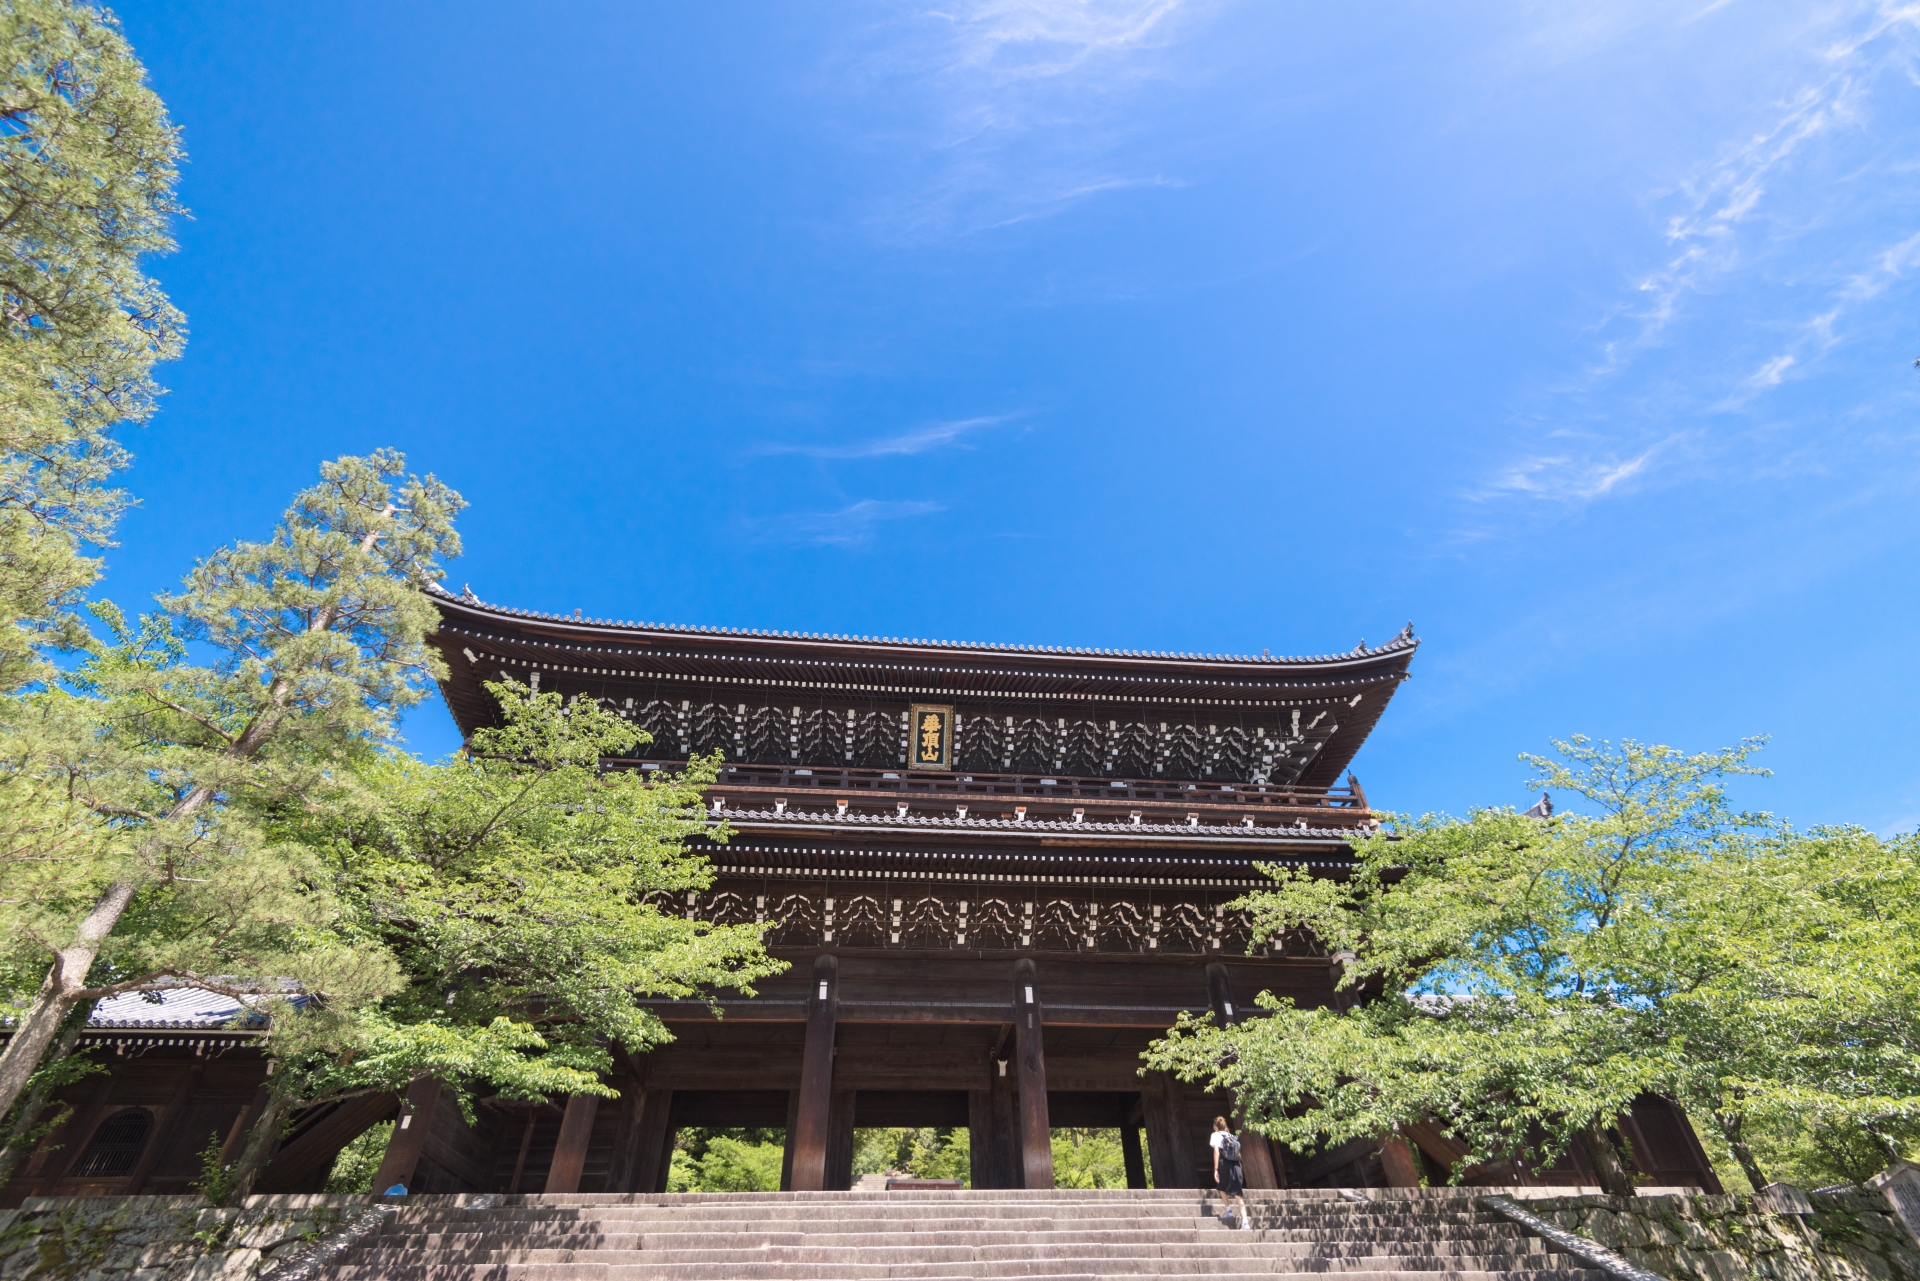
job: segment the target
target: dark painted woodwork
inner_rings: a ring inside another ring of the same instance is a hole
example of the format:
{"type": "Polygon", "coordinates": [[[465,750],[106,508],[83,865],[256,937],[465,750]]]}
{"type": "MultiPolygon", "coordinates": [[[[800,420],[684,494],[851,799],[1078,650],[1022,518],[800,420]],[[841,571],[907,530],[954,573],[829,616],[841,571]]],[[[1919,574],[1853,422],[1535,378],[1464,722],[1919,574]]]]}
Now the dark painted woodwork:
{"type": "Polygon", "coordinates": [[[262,1172],[256,1186],[261,1193],[316,1192],[322,1190],[341,1149],[372,1126],[394,1115],[399,1101],[394,1094],[382,1093],[344,1100],[308,1125],[297,1126],[262,1172]]]}
{"type": "Polygon", "coordinates": [[[1403,1188],[1420,1186],[1420,1172],[1413,1148],[1406,1139],[1397,1134],[1390,1134],[1381,1140],[1379,1146],[1380,1162],[1389,1187],[1403,1188]]]}
{"type": "Polygon", "coordinates": [[[547,1193],[578,1193],[586,1163],[589,1144],[600,1101],[596,1095],[573,1095],[567,1101],[556,1146],[543,1189],[547,1193]]]}
{"type": "MultiPolygon", "coordinates": [[[[1230,1105],[1230,1124],[1241,1140],[1244,1186],[1254,1189],[1275,1189],[1285,1186],[1283,1165],[1279,1154],[1272,1152],[1265,1136],[1246,1127],[1244,1109],[1236,1097],[1230,1105]]],[[[1215,1017],[1223,1026],[1230,1027],[1246,1018],[1245,1012],[1236,1002],[1230,971],[1222,963],[1211,963],[1206,968],[1210,1004],[1215,1017]]]]}
{"type": "Polygon", "coordinates": [[[411,1083],[405,1095],[395,1127],[382,1161],[374,1177],[373,1189],[376,1195],[397,1184],[408,1186],[412,1191],[416,1172],[427,1143],[432,1120],[439,1107],[444,1090],[436,1078],[422,1077],[411,1083]]]}
{"type": "Polygon", "coordinates": [[[1201,1186],[1185,1134],[1188,1123],[1179,1083],[1165,1072],[1148,1072],[1143,1077],[1142,1099],[1149,1160],[1151,1164],[1153,1184],[1157,1188],[1192,1188],[1201,1186]]]}
{"type": "Polygon", "coordinates": [[[1036,967],[1032,961],[1024,958],[1015,967],[1014,999],[1015,1051],[1019,1100],[1019,1136],[1023,1187],[1029,1190],[1054,1188],[1055,1184],[1051,1145],[1051,1124],[1048,1111],[1047,1082],[1042,1011],[1036,967]]]}
{"type": "Polygon", "coordinates": [[[674,1090],[649,1084],[645,1090],[639,1123],[636,1128],[634,1155],[630,1158],[632,1171],[630,1191],[639,1194],[656,1194],[664,1191],[668,1174],[674,1131],[671,1125],[674,1090]]]}
{"type": "Polygon", "coordinates": [[[784,1126],[783,1152],[780,1191],[792,1191],[792,1174],[800,1095],[799,1090],[788,1090],[788,1106],[784,1126]]]}
{"type": "Polygon", "coordinates": [[[988,1097],[991,1129],[990,1148],[994,1180],[989,1187],[1014,1191],[1022,1186],[1018,1105],[1018,1078],[1014,1062],[1013,1028],[1010,1024],[1003,1027],[996,1039],[998,1047],[991,1057],[988,1097]]]}
{"type": "Polygon", "coordinates": [[[1119,1127],[1124,1169],[1129,1189],[1143,1189],[1149,1186],[1142,1152],[1139,1128],[1134,1118],[1138,1108],[1138,1099],[1124,1099],[1117,1109],[1116,1119],[1119,1127]]]}
{"type": "Polygon", "coordinates": [[[825,1170],[826,1190],[839,1191],[851,1190],[858,1094],[856,1090],[837,1088],[831,1094],[825,1170]]]}
{"type": "Polygon", "coordinates": [[[830,1112],[833,1091],[835,1026],[838,1002],[836,960],[832,954],[823,954],[814,959],[811,986],[806,999],[806,1035],[800,1080],[800,1101],[791,1180],[795,1191],[829,1190],[828,1163],[830,1112]]]}
{"type": "Polygon", "coordinates": [[[180,1135],[185,1114],[206,1067],[206,1060],[198,1057],[182,1076],[180,1082],[150,1134],[128,1179],[127,1193],[132,1196],[142,1191],[156,1163],[180,1135]]]}

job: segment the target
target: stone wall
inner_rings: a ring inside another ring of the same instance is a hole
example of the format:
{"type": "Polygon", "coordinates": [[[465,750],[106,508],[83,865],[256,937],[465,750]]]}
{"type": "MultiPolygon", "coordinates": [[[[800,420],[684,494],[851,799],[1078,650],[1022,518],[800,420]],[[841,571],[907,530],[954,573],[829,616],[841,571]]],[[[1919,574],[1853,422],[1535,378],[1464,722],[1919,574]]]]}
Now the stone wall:
{"type": "Polygon", "coordinates": [[[1920,1249],[1879,1190],[1861,1189],[1809,1196],[1814,1211],[1808,1215],[1761,1212],[1749,1195],[1671,1195],[1619,1198],[1596,1195],[1525,1200],[1523,1206],[1541,1218],[1613,1249],[1638,1265],[1675,1281],[1920,1281],[1920,1249]]]}
{"type": "Polygon", "coordinates": [[[254,1196],[238,1207],[215,1210],[193,1195],[78,1198],[29,1198],[20,1210],[0,1210],[0,1281],[230,1281],[253,1281],[263,1264],[302,1252],[307,1245],[368,1208],[369,1197],[313,1194],[254,1196]]]}

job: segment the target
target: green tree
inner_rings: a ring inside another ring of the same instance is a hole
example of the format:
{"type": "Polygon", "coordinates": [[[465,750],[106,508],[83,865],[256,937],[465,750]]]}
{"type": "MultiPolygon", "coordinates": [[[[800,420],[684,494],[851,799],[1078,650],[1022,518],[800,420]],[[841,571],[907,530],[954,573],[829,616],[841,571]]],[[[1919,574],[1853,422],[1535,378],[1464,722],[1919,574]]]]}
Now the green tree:
{"type": "Polygon", "coordinates": [[[1051,1143],[1057,1187],[1082,1189],[1123,1188],[1127,1186],[1124,1158],[1118,1130],[1104,1129],[1057,1128],[1052,1131],[1051,1143]]]}
{"type": "Polygon", "coordinates": [[[759,925],[714,926],[662,910],[662,903],[711,885],[711,865],[684,843],[692,834],[726,835],[707,826],[700,795],[719,767],[716,756],[667,779],[600,767],[603,759],[627,754],[646,736],[589,699],[571,703],[505,680],[487,686],[501,707],[502,724],[474,732],[468,753],[430,765],[396,752],[371,756],[338,777],[333,791],[286,810],[275,830],[320,858],[349,908],[342,929],[372,954],[395,956],[404,978],[377,1006],[282,1009],[275,1027],[271,1097],[234,1171],[234,1195],[243,1197],[269,1153],[282,1121],[294,1108],[374,1091],[403,1090],[413,1079],[431,1075],[454,1090],[464,1108],[480,1082],[511,1099],[614,1093],[600,1082],[614,1047],[636,1054],[672,1038],[647,998],[713,999],[721,988],[752,992],[752,981],[787,968],[764,953],[759,925]]]}
{"type": "Polygon", "coordinates": [[[422,698],[442,664],[426,638],[438,617],[421,589],[459,549],[451,522],[462,501],[434,478],[405,478],[401,456],[385,451],[323,465],[321,483],[298,496],[271,540],[223,548],[194,568],[182,592],[162,599],[163,611],[130,630],[107,611],[117,644],[97,647],[67,687],[5,704],[0,746],[24,807],[6,820],[59,855],[42,861],[32,846],[0,864],[0,908],[7,913],[10,973],[18,976],[36,956],[45,973],[31,997],[16,984],[16,1030],[0,1057],[0,1111],[11,1108],[72,1009],[106,996],[183,981],[273,1006],[288,996],[282,979],[297,979],[338,1018],[398,981],[391,959],[376,949],[341,946],[327,934],[333,908],[307,851],[262,837],[260,816],[301,803],[336,769],[393,736],[398,710],[422,698]],[[216,656],[212,664],[192,663],[190,644],[216,656]],[[259,976],[223,982],[215,974],[259,976]]]}
{"type": "Polygon", "coordinates": [[[1436,1123],[1469,1148],[1468,1163],[1547,1158],[1581,1135],[1609,1192],[1630,1192],[1631,1178],[1610,1124],[1642,1092],[1674,1089],[1694,1078],[1676,1000],[1723,978],[1731,957],[1699,942],[1712,897],[1696,893],[1702,869],[1744,866],[1774,829],[1765,816],[1732,811],[1722,788],[1728,775],[1761,772],[1746,763],[1760,740],[1700,756],[1626,741],[1618,747],[1579,738],[1558,745],[1560,759],[1529,757],[1539,786],[1577,794],[1596,812],[1535,819],[1502,809],[1405,821],[1357,843],[1355,869],[1346,880],[1318,879],[1296,869],[1267,868],[1277,886],[1248,896],[1260,938],[1306,929],[1346,960],[1341,988],[1363,999],[1350,1011],[1307,1009],[1261,994],[1268,1016],[1225,1029],[1186,1019],[1150,1051],[1149,1064],[1237,1091],[1256,1130],[1297,1147],[1379,1136],[1417,1120],[1436,1123]]]}
{"type": "Polygon", "coordinates": [[[183,319],[140,265],[143,256],[170,250],[179,137],[113,18],[93,6],[68,0],[0,0],[0,230],[0,690],[13,690],[49,674],[39,647],[82,645],[85,629],[73,611],[99,570],[84,548],[105,543],[128,499],[104,483],[128,458],[111,429],[150,417],[158,394],[152,367],[177,355],[184,341],[183,319]]]}
{"type": "Polygon", "coordinates": [[[1701,981],[1679,986],[1666,1003],[1666,1019],[1686,1051],[1670,1088],[1695,1116],[1710,1117],[1744,1174],[1756,1188],[1767,1182],[1769,1170],[1816,1183],[1860,1180],[1920,1148],[1920,836],[1885,839],[1859,828],[1825,828],[1802,834],[1783,827],[1741,859],[1718,859],[1699,868],[1690,882],[1685,943],[1701,981]]]}

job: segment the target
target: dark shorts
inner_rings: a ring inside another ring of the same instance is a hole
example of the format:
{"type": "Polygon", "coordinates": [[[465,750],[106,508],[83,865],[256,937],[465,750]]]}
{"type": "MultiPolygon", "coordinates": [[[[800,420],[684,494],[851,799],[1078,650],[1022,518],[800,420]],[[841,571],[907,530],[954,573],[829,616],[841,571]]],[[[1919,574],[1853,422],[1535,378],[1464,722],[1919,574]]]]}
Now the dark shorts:
{"type": "Polygon", "coordinates": [[[1223,1195],[1236,1196],[1241,1195],[1244,1189],[1242,1162],[1223,1160],[1219,1161],[1218,1180],[1218,1188],[1223,1195]]]}

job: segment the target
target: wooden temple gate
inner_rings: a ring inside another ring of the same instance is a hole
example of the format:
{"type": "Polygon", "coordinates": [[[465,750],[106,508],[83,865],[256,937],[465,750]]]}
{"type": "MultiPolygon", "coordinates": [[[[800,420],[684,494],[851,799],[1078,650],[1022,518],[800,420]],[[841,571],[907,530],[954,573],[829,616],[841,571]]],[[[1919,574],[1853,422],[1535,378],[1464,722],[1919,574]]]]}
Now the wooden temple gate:
{"type": "MultiPolygon", "coordinates": [[[[727,761],[709,804],[732,838],[709,848],[715,883],[660,906],[714,923],[765,923],[769,950],[791,966],[715,1016],[703,1002],[656,1002],[676,1041],[639,1057],[616,1054],[615,1101],[580,1096],[555,1106],[485,1105],[469,1127],[434,1082],[302,1119],[261,1184],[264,1191],[316,1190],[339,1147],[376,1120],[398,1117],[376,1187],[401,1181],[416,1191],[660,1192],[676,1132],[687,1127],[782,1127],[787,1137],[783,1188],[848,1188],[857,1127],[966,1127],[975,1188],[1052,1187],[1052,1128],[1118,1129],[1131,1187],[1210,1184],[1209,1128],[1233,1102],[1141,1068],[1140,1052],[1186,1011],[1237,1021],[1265,991],[1308,1005],[1333,1001],[1339,963],[1309,937],[1256,947],[1234,899],[1266,882],[1255,864],[1286,864],[1336,876],[1351,864],[1350,839],[1373,816],[1346,768],[1397,688],[1418,645],[1410,629],[1381,647],[1300,660],[825,637],[601,622],[531,614],[440,594],[446,699],[464,734],[496,719],[484,682],[507,676],[545,691],[598,700],[653,736],[623,768],[666,771],[716,749],[727,761]]],[[[167,1065],[188,1052],[159,1046],[113,1077],[0,1196],[175,1189],[194,1164],[177,1149],[150,1158],[133,1183],[87,1156],[101,1126],[171,1088],[185,1113],[194,1090],[167,1065]]],[[[1291,1157],[1247,1136],[1249,1186],[1341,1186],[1443,1180],[1454,1153],[1439,1131],[1414,1126],[1406,1136],[1291,1157]]],[[[1718,1185],[1684,1115],[1650,1098],[1622,1120],[1640,1169],[1662,1183],[1718,1185]]],[[[206,1123],[243,1129],[242,1047],[215,1075],[236,1078],[171,1141],[198,1150],[206,1123]]],[[[1488,1182],[1592,1183],[1582,1151],[1556,1170],[1487,1169],[1488,1182]]]]}

